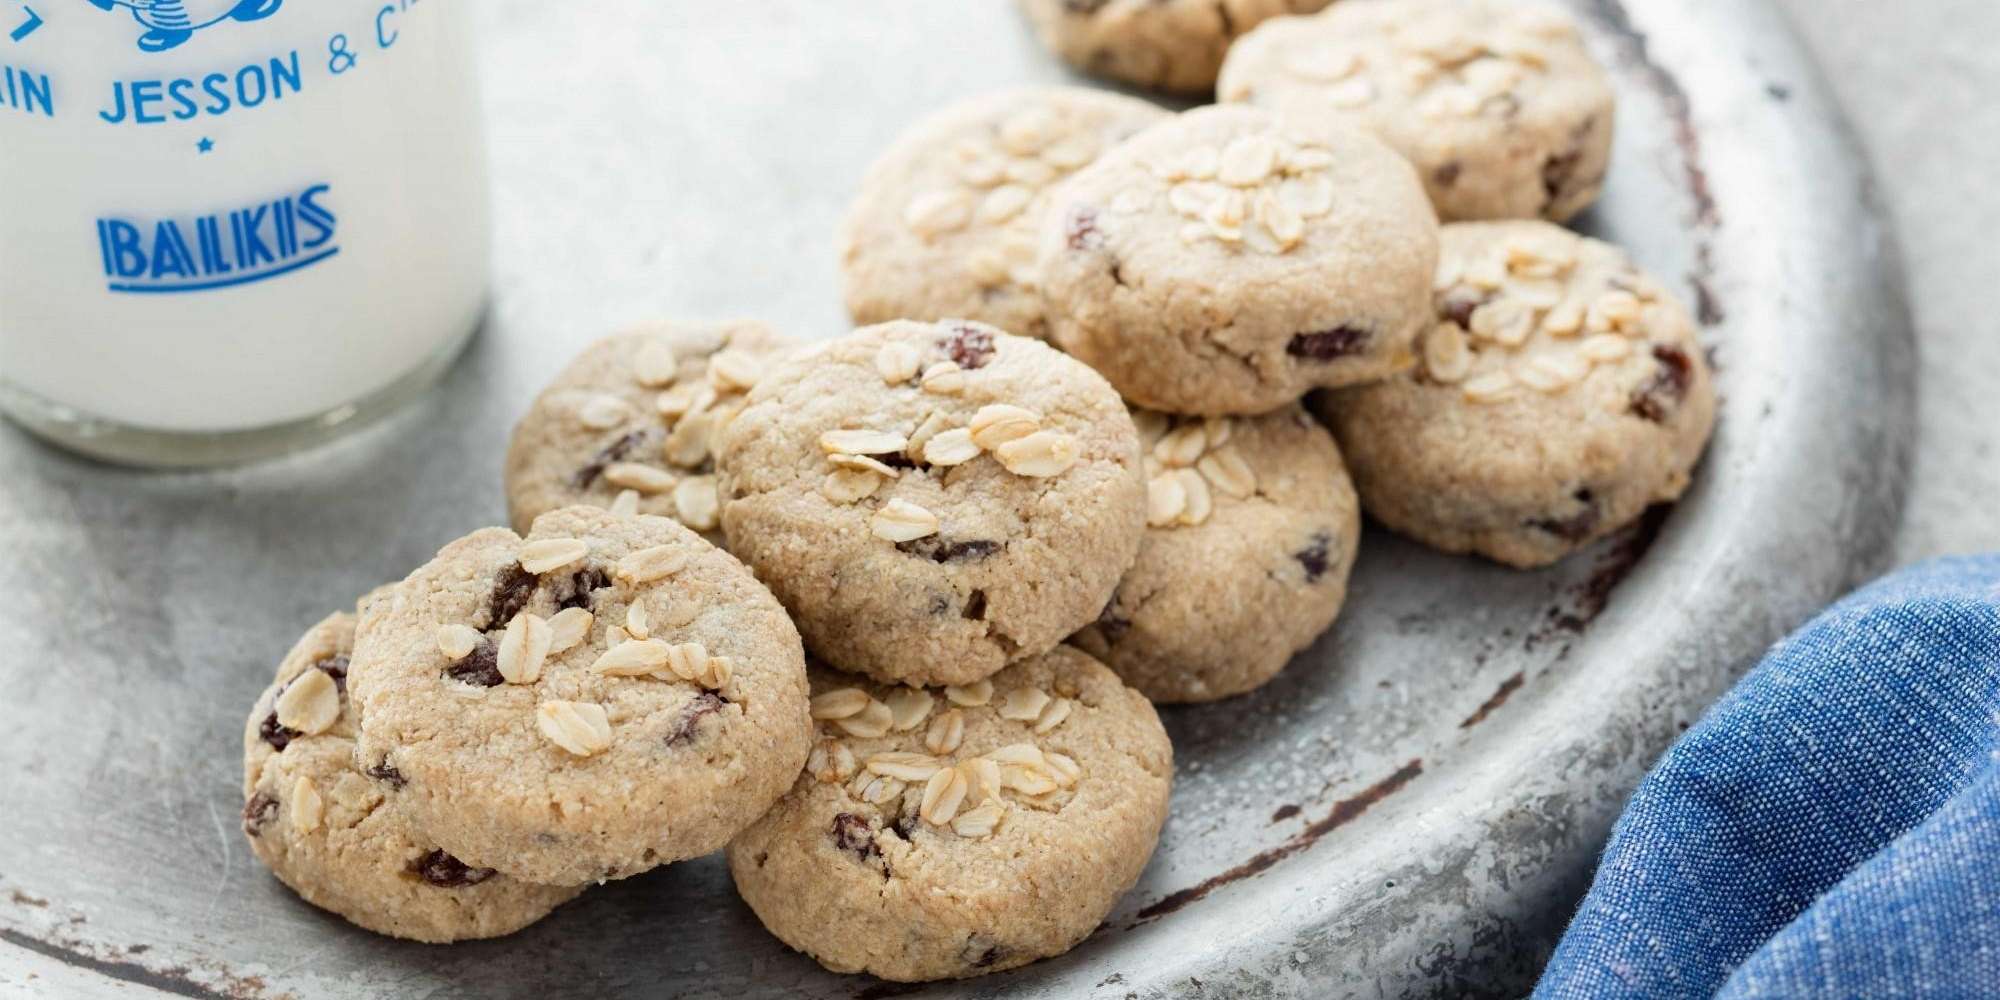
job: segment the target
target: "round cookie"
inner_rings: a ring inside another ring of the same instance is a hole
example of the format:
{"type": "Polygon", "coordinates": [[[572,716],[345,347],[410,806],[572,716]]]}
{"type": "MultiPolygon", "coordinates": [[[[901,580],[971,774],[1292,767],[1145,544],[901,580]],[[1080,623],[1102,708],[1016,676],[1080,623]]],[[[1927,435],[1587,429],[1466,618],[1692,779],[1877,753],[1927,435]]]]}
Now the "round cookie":
{"type": "Polygon", "coordinates": [[[1713,426],[1717,406],[1711,373],[1686,308],[1616,248],[1544,222],[1449,224],[1437,284],[1435,324],[1422,339],[1423,367],[1383,383],[1330,393],[1317,401],[1352,468],[1364,508],[1390,528],[1448,552],[1475,552],[1516,567],[1544,566],[1632,521],[1650,504],[1674,500],[1684,491],[1713,426]]]}
{"type": "Polygon", "coordinates": [[[1155,702],[1207,702],[1252,690],[1268,681],[1333,623],[1344,601],[1360,530],[1357,498],[1332,437],[1297,404],[1254,418],[1172,418],[1148,411],[1136,413],[1149,481],[1149,526],[1136,561],[1097,620],[1070,641],[1107,663],[1128,683],[1155,702]]]}
{"type": "Polygon", "coordinates": [[[1570,15],[1541,3],[1494,0],[1346,0],[1318,17],[1271,20],[1245,36],[1228,54],[1217,89],[1221,101],[1256,103],[1296,115],[1320,117],[1376,134],[1415,164],[1440,215],[1447,220],[1528,218],[1569,219],[1594,202],[1603,185],[1614,133],[1614,95],[1606,73],[1590,56],[1570,15]]]}
{"type": "Polygon", "coordinates": [[[773,935],[832,969],[904,981],[969,977],[1004,970],[1065,952],[1090,934],[1138,877],[1152,853],[1167,813],[1172,773],[1172,748],[1152,706],[1107,669],[1076,650],[1060,647],[968,687],[947,689],[883,688],[829,671],[813,670],[814,709],[820,736],[805,773],[773,810],[731,842],[727,858],[739,893],[773,935]]]}
{"type": "Polygon", "coordinates": [[[1429,282],[1436,260],[1436,218],[1409,165],[1381,143],[1360,133],[1243,106],[1201,107],[1141,133],[1077,173],[1058,192],[1042,236],[1040,260],[1054,343],[1101,371],[1132,404],[1169,412],[1206,415],[1267,413],[1297,399],[1310,389],[1377,379],[1409,366],[1409,344],[1426,319],[1429,282]]]}
{"type": "Polygon", "coordinates": [[[282,660],[274,681],[258,698],[245,726],[243,827],[253,852],[287,885],[307,901],[377,933],[433,943],[506,935],[535,922],[582,889],[523,883],[489,869],[468,867],[436,846],[392,809],[379,808],[402,779],[394,770],[362,771],[353,758],[355,724],[344,690],[357,618],[345,612],[330,616],[307,632],[282,660]],[[298,690],[280,706],[280,697],[297,686],[298,690]]]}
{"type": "Polygon", "coordinates": [[[722,522],[731,546],[792,612],[813,653],[841,669],[906,683],[969,683],[1050,648],[1096,616],[1135,557],[1145,520],[1137,436],[1125,405],[1097,373],[1044,344],[973,323],[901,321],[862,329],[797,356],[772,371],[725,433],[720,462],[724,501],[722,522]]]}
{"type": "Polygon", "coordinates": [[[364,609],[350,686],[360,716],[358,759],[368,768],[392,768],[405,779],[390,801],[462,862],[537,882],[566,885],[619,878],[717,849],[786,790],[805,758],[811,733],[799,636],[778,604],[738,561],[667,518],[621,515],[579,505],[540,516],[526,539],[500,528],[483,529],[452,543],[385,597],[364,609]]]}
{"type": "Polygon", "coordinates": [[[513,526],[524,533],[542,513],[577,504],[610,508],[624,492],[629,511],[671,517],[698,531],[714,533],[717,508],[710,447],[714,431],[740,408],[743,395],[776,356],[797,346],[759,323],[668,323],[599,339],[579,354],[537,398],[515,428],[505,465],[505,488],[513,526]]]}
{"type": "Polygon", "coordinates": [[[846,305],[856,324],[958,318],[980,321],[1014,334],[1044,338],[1047,326],[1034,272],[1035,242],[1051,186],[1131,134],[1168,116],[1163,109],[1133,98],[1086,88],[1050,87],[984,95],[952,105],[907,131],[870,169],[847,217],[841,240],[846,305]]]}
{"type": "Polygon", "coordinates": [[[1044,45],[1084,72],[1141,86],[1186,94],[1206,93],[1214,87],[1227,50],[1238,36],[1265,20],[1285,15],[1310,13],[1324,8],[1331,0],[1021,0],[1044,45]]]}

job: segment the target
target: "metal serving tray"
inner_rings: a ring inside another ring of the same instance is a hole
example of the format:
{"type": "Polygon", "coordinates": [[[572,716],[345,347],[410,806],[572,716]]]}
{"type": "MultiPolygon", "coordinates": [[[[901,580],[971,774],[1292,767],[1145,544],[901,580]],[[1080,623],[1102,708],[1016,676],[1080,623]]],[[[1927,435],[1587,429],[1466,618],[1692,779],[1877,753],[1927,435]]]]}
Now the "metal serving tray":
{"type": "Polygon", "coordinates": [[[1618,146],[1607,198],[1582,226],[1624,244],[1699,305],[1725,399],[1719,431],[1694,488],[1678,507],[1549,571],[1524,574],[1429,552],[1375,530],[1365,539],[1348,610],[1333,631],[1266,690],[1224,704],[1165,711],[1180,762],[1172,822],[1146,876],[1098,933],[1068,956],[986,979],[924,988],[831,975],[763,933],[714,857],[603,887],[514,938],[437,948],[374,937],[298,901],[253,861],[238,830],[239,724],[278,656],[308,624],[473,528],[504,520],[498,476],[508,430],[542,382],[590,337],[651,317],[760,317],[803,336],[841,332],[834,227],[868,160],[915,117],[965,94],[1065,76],[1004,1],[891,4],[487,1],[480,6],[498,209],[497,295],[488,328],[437,393],[378,427],[296,459],[210,474],[142,474],[93,465],[0,433],[0,725],[0,994],[229,997],[962,996],[1517,996],[1531,981],[1588,879],[1595,851],[1644,766],[1771,641],[1881,563],[1898,518],[1912,435],[1913,351],[1888,240],[1840,117],[1781,17],[1763,0],[1575,0],[1622,92],[1618,146]]]}

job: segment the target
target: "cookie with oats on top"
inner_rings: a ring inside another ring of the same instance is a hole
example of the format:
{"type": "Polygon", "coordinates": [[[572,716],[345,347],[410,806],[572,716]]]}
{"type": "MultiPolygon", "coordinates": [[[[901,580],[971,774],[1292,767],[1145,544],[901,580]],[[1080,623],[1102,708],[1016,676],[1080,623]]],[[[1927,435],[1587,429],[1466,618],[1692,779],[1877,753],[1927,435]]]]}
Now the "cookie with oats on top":
{"type": "Polygon", "coordinates": [[[1083,72],[1146,87],[1186,94],[1204,93],[1214,87],[1226,52],[1240,35],[1270,18],[1316,11],[1326,7],[1330,0],[1020,0],[1044,45],[1083,72]]]}
{"type": "Polygon", "coordinates": [[[1712,373],[1686,307],[1618,248],[1539,221],[1448,224],[1435,292],[1433,321],[1421,340],[1422,366],[1385,382],[1326,394],[1315,402],[1349,461],[1364,509],[1391,529],[1448,552],[1471,552],[1523,569],[1546,565],[1630,523],[1650,505],[1676,500],[1687,487],[1715,423],[1717,401],[1712,373]]]}
{"type": "Polygon", "coordinates": [[[670,517],[718,542],[712,444],[720,429],[741,406],[744,395],[776,358],[797,345],[757,322],[664,323],[603,338],[590,345],[565,367],[537,398],[515,428],[506,458],[504,482],[512,526],[525,533],[538,516],[561,507],[581,504],[670,517]]]}
{"type": "Polygon", "coordinates": [[[1429,280],[1436,264],[1436,218],[1409,164],[1372,137],[1315,122],[1236,105],[1198,108],[1141,132],[1077,173],[1059,189],[1042,232],[1039,257],[1053,343],[1101,372],[1132,404],[1175,414],[1254,416],[1294,402],[1310,390],[1380,379],[1409,365],[1409,344],[1426,317],[1429,280]]]}
{"type": "Polygon", "coordinates": [[[565,886],[620,878],[717,849],[782,794],[805,759],[809,738],[803,651],[785,611],[737,560],[670,519],[573,506],[541,515],[525,538],[503,528],[482,529],[448,545],[386,596],[364,607],[348,686],[359,715],[358,759],[396,770],[404,782],[388,801],[459,861],[534,882],[565,886]]]}
{"type": "Polygon", "coordinates": [[[871,166],[848,213],[840,242],[846,304],[856,324],[953,318],[976,320],[1018,335],[1046,338],[1047,324],[1037,286],[1035,238],[1054,186],[1135,131],[1169,116],[1164,109],[1134,98],[1081,87],[1042,87],[982,95],[947,107],[909,129],[871,166]]]}
{"type": "Polygon", "coordinates": [[[1614,132],[1615,98],[1608,76],[1585,49],[1575,18],[1553,6],[1531,0],[1345,0],[1320,16],[1275,19],[1246,34],[1230,52],[1217,87],[1220,101],[1248,103],[1370,131],[1415,164],[1440,215],[1447,221],[1516,218],[1566,221],[1594,203],[1604,183],[1614,132]]]}
{"type": "Polygon", "coordinates": [[[1136,554],[1145,516],[1137,437],[1128,411],[1101,375],[1045,344],[973,322],[897,322],[865,328],[794,355],[761,381],[724,435],[720,456],[722,523],[731,550],[755,570],[793,614],[809,650],[831,665],[887,682],[968,683],[1051,648],[1096,616],[1136,554]]]}
{"type": "Polygon", "coordinates": [[[1253,418],[1174,418],[1148,411],[1135,412],[1148,470],[1148,527],[1137,559],[1096,621],[1071,637],[1071,643],[1099,658],[1155,703],[1211,701],[1243,693],[1267,683],[1332,624],[1343,606],[1360,535],[1359,504],[1333,438],[1297,404],[1253,418]]]}
{"type": "Polygon", "coordinates": [[[941,689],[878,685],[816,667],[812,674],[817,740],[806,770],[774,809],[730,843],[727,860],[738,891],[771,933],[834,970],[911,982],[985,975],[1063,953],[1087,937],[1138,878],[1157,843],[1167,812],[1172,776],[1172,746],[1152,706],[1105,667],[1075,649],[1061,647],[972,684],[941,689]]]}
{"type": "Polygon", "coordinates": [[[403,777],[392,768],[361,764],[354,757],[355,719],[346,691],[357,618],[353,613],[339,611],[312,627],[283,658],[272,684],[257,698],[244,729],[243,829],[254,854],[303,899],[376,933],[434,943],[507,935],[533,923],[579,893],[581,888],[530,884],[457,860],[384,802],[402,789],[403,777]]]}

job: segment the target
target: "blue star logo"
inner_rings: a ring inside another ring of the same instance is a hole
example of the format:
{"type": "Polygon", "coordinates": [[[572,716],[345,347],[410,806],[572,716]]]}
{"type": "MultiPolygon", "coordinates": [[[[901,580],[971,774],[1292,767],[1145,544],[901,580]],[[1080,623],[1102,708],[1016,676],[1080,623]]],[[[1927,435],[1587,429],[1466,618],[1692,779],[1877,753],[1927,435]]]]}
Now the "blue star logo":
{"type": "Polygon", "coordinates": [[[211,152],[214,147],[214,143],[209,137],[202,137],[197,144],[198,153],[203,154],[211,152]]]}

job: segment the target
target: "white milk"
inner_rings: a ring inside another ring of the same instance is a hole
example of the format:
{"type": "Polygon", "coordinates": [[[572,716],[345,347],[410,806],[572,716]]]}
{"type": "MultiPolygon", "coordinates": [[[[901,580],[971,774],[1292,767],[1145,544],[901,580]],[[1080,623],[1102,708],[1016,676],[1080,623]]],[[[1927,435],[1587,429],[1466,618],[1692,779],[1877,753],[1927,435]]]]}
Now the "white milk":
{"type": "Polygon", "coordinates": [[[239,432],[308,420],[335,421],[352,405],[441,362],[476,324],[486,293],[488,250],[487,187],[467,11],[460,0],[33,0],[0,2],[0,375],[18,412],[27,398],[75,420],[153,432],[239,432]]]}

